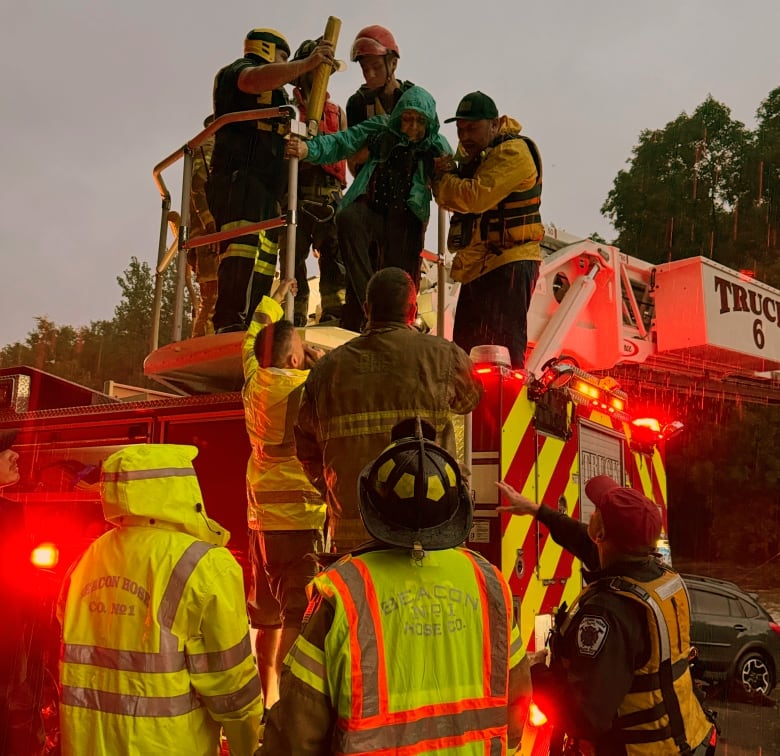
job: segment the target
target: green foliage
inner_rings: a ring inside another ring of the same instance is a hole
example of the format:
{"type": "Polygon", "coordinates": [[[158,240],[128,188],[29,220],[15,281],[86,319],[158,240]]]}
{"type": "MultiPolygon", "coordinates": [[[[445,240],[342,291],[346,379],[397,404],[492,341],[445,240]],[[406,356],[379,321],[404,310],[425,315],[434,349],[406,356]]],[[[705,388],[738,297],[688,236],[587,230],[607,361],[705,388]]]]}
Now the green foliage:
{"type": "MultiPolygon", "coordinates": [[[[684,113],[661,129],[642,131],[625,169],[619,172],[602,210],[619,233],[615,244],[628,254],[656,264],[701,254],[735,269],[748,269],[768,284],[780,287],[780,88],[776,88],[762,102],[756,113],[757,125],[753,132],[731,117],[729,108],[709,97],[690,114],[684,113]]],[[[670,539],[674,555],[700,560],[761,563],[780,552],[780,408],[773,406],[742,406],[729,400],[706,399],[687,411],[685,435],[669,444],[667,463],[670,539]]]]}
{"type": "MultiPolygon", "coordinates": [[[[128,267],[117,281],[122,295],[111,321],[96,321],[85,327],[59,326],[43,315],[36,318],[36,329],[29,333],[25,341],[9,345],[0,350],[0,367],[28,365],[97,390],[102,390],[106,381],[112,379],[118,382],[137,386],[156,387],[143,374],[143,362],[150,349],[154,279],[149,265],[133,257],[128,267]]],[[[174,263],[164,274],[161,315],[161,344],[169,342],[172,337],[176,270],[174,263]]],[[[183,327],[185,333],[189,333],[191,322],[186,317],[183,327]]]]}
{"type": "Polygon", "coordinates": [[[654,263],[700,255],[706,256],[730,265],[736,257],[731,229],[739,191],[739,184],[753,137],[740,122],[732,120],[728,108],[709,96],[690,116],[683,113],[663,129],[642,131],[628,170],[620,170],[602,210],[619,232],[616,244],[626,253],[654,263]]]}

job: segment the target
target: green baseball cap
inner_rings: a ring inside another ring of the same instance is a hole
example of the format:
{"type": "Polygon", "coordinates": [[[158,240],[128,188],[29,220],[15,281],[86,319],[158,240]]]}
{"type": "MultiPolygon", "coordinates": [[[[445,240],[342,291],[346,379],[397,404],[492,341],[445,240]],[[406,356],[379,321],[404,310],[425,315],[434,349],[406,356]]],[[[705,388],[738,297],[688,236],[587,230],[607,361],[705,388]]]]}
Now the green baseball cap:
{"type": "Polygon", "coordinates": [[[499,117],[497,107],[493,99],[480,91],[476,91],[466,95],[461,99],[454,117],[445,119],[444,123],[448,123],[460,119],[473,121],[487,119],[494,119],[499,117]]]}

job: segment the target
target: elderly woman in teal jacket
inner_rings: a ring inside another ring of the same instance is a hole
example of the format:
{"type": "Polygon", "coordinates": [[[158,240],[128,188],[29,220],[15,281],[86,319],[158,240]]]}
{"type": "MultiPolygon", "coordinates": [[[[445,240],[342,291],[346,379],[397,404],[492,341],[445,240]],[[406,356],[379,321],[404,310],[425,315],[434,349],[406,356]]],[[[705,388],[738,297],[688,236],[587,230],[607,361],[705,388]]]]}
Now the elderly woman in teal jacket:
{"type": "Polygon", "coordinates": [[[435,101],[426,90],[414,85],[403,94],[390,115],[378,115],[341,132],[318,136],[305,143],[294,136],[287,146],[287,154],[317,164],[328,164],[363,151],[367,153],[367,158],[343,198],[336,216],[337,231],[348,280],[346,304],[343,309],[342,326],[359,332],[363,322],[362,306],[369,278],[380,268],[395,266],[407,271],[419,288],[421,260],[425,229],[430,215],[431,189],[434,157],[453,154],[450,145],[440,133],[435,101]]]}

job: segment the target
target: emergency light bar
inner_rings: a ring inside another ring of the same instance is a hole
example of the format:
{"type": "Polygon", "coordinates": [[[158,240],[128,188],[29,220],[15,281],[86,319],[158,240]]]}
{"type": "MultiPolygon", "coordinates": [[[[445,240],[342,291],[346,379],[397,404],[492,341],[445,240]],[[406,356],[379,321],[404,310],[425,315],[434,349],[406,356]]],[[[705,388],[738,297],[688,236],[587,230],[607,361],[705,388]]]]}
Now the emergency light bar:
{"type": "Polygon", "coordinates": [[[573,376],[567,387],[570,397],[575,403],[587,406],[613,416],[617,419],[623,421],[630,420],[627,408],[628,395],[618,387],[616,382],[610,378],[599,378],[589,374],[578,368],[572,368],[573,376]]]}

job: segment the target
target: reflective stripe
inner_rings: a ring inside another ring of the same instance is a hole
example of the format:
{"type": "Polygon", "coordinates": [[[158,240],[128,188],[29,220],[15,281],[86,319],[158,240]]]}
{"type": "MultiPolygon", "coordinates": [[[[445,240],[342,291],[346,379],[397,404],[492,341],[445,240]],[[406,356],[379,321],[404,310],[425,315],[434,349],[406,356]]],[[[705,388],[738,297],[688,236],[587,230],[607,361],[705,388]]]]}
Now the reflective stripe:
{"type": "Polygon", "coordinates": [[[62,689],[62,704],[70,706],[92,709],[105,713],[138,717],[171,717],[184,715],[203,706],[193,690],[181,695],[169,697],[147,697],[69,686],[65,685],[62,689]]]}
{"type": "MultiPolygon", "coordinates": [[[[350,620],[350,625],[353,630],[350,634],[350,655],[352,667],[352,715],[356,720],[380,714],[379,701],[380,694],[379,687],[383,685],[382,700],[387,701],[386,674],[380,674],[380,650],[378,644],[381,633],[381,627],[375,627],[373,613],[368,600],[366,581],[371,579],[363,562],[358,568],[355,559],[342,565],[330,575],[335,585],[341,584],[340,593],[350,620]],[[367,580],[362,576],[365,570],[367,580]]],[[[384,673],[384,662],[382,657],[382,671],[384,673]]]]}
{"type": "Polygon", "coordinates": [[[186,668],[187,664],[184,652],[152,653],[114,649],[88,645],[63,643],[62,658],[63,663],[83,664],[123,671],[158,673],[178,672],[186,668]]]}
{"type": "Polygon", "coordinates": [[[234,241],[227,248],[224,252],[220,252],[219,257],[220,261],[227,258],[237,257],[240,258],[255,260],[257,253],[257,247],[250,244],[241,244],[234,241]]]}
{"type": "Polygon", "coordinates": [[[248,631],[244,638],[230,649],[199,654],[187,655],[187,665],[191,673],[195,674],[204,673],[223,672],[236,666],[252,654],[251,642],[248,631]]]}
{"type": "Polygon", "coordinates": [[[483,577],[482,595],[488,597],[487,606],[483,608],[483,630],[485,637],[483,644],[485,669],[490,671],[489,690],[491,696],[506,696],[508,688],[508,640],[511,628],[508,621],[509,609],[503,587],[492,565],[486,561],[476,558],[468,552],[462,552],[470,559],[475,568],[479,583],[479,574],[483,577]]]}
{"type": "Polygon", "coordinates": [[[323,650],[306,640],[303,636],[299,636],[292,648],[286,663],[295,676],[309,685],[322,695],[327,695],[327,676],[323,650]]]}
{"type": "Polygon", "coordinates": [[[157,616],[161,628],[160,647],[161,652],[171,652],[178,649],[178,639],[171,631],[186,583],[202,557],[215,546],[202,541],[194,541],[185,551],[179,559],[172,572],[158,609],[157,616]]]}
{"type": "MultiPolygon", "coordinates": [[[[324,440],[355,435],[376,434],[389,434],[390,430],[397,424],[399,416],[397,409],[373,412],[357,413],[333,417],[329,420],[324,440]]],[[[450,414],[448,410],[443,410],[432,412],[428,409],[418,408],[409,410],[405,415],[412,416],[418,413],[434,424],[438,434],[445,428],[450,419],[450,414]]]]}
{"type": "Polygon", "coordinates": [[[103,473],[103,481],[109,483],[126,482],[139,480],[156,479],[167,477],[192,477],[197,475],[192,467],[186,468],[164,468],[103,473]]]}
{"type": "MultiPolygon", "coordinates": [[[[387,743],[393,743],[396,749],[413,748],[412,753],[418,753],[426,749],[426,743],[430,742],[428,748],[434,747],[441,748],[460,745],[469,740],[469,733],[475,733],[473,740],[483,740],[485,731],[506,729],[507,709],[505,704],[484,708],[481,698],[473,701],[465,700],[458,703],[459,707],[476,706],[468,709],[439,714],[431,714],[426,711],[411,712],[420,718],[410,721],[384,723],[376,727],[361,731],[345,731],[338,727],[336,747],[339,753],[348,754],[366,753],[385,748],[387,743]]],[[[500,746],[502,741],[500,734],[495,734],[500,746]]],[[[433,705],[431,709],[440,708],[433,705]]]]}
{"type": "Polygon", "coordinates": [[[201,693],[201,697],[211,712],[218,714],[223,714],[237,712],[249,704],[262,695],[262,691],[259,676],[255,675],[240,689],[232,693],[215,696],[206,696],[201,693]]]}
{"type": "Polygon", "coordinates": [[[484,694],[476,698],[433,704],[396,712],[390,711],[382,625],[374,583],[368,565],[359,557],[340,563],[328,572],[328,576],[340,596],[349,626],[349,651],[352,692],[349,715],[338,720],[336,728],[336,751],[344,755],[387,750],[392,743],[393,753],[411,756],[419,752],[459,746],[470,742],[485,741],[485,754],[500,754],[504,752],[507,723],[508,665],[509,635],[511,628],[508,591],[492,565],[464,551],[471,563],[482,600],[482,657],[484,694]]]}
{"type": "Polygon", "coordinates": [[[186,582],[203,555],[214,546],[198,541],[190,545],[179,560],[171,574],[157,614],[161,629],[160,636],[159,652],[149,652],[115,649],[84,644],[63,644],[63,663],[85,664],[121,671],[160,673],[181,671],[186,668],[185,653],[178,648],[178,640],[173,634],[171,630],[186,582]]]}
{"type": "Polygon", "coordinates": [[[281,491],[257,491],[254,496],[260,504],[297,504],[305,502],[321,503],[321,499],[315,496],[311,489],[290,489],[281,491]]]}

